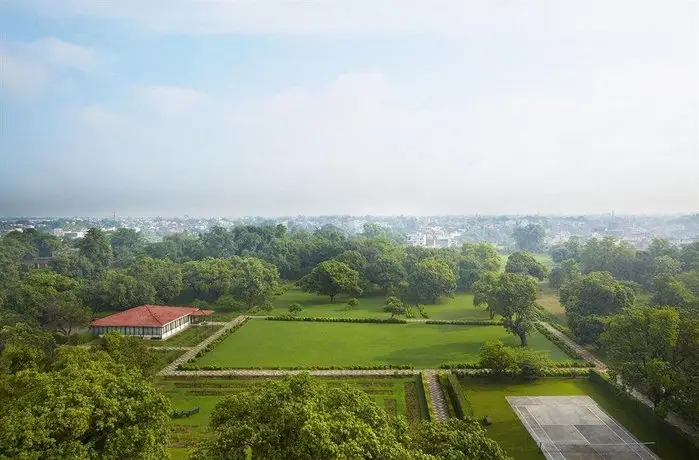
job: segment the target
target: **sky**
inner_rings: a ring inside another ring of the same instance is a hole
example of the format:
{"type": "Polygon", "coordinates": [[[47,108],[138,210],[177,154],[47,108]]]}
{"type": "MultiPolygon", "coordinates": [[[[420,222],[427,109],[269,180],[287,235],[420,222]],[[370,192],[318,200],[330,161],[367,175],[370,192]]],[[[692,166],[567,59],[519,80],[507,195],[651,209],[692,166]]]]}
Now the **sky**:
{"type": "Polygon", "coordinates": [[[695,0],[618,0],[612,1],[312,0],[0,0],[0,216],[34,215],[213,216],[324,214],[503,214],[688,213],[699,212],[699,2],[695,0]]]}

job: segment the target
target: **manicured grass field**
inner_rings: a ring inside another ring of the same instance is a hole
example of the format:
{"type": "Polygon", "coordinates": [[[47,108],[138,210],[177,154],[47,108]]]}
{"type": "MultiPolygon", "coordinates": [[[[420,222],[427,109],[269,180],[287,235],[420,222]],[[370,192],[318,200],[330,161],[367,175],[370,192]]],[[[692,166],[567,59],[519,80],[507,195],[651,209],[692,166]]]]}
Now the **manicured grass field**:
{"type": "Polygon", "coordinates": [[[159,347],[159,346],[166,347],[184,347],[196,345],[222,327],[223,326],[191,326],[183,331],[171,337],[164,340],[151,340],[147,342],[150,346],[159,347]]]}
{"type": "Polygon", "coordinates": [[[554,316],[559,324],[563,325],[567,325],[567,319],[565,309],[560,303],[558,293],[553,289],[546,287],[544,287],[537,298],[537,303],[554,316]]]}
{"type": "MultiPolygon", "coordinates": [[[[332,304],[329,297],[306,293],[297,288],[292,288],[274,301],[272,311],[259,313],[269,315],[281,315],[288,314],[288,306],[293,303],[298,303],[304,306],[300,316],[348,317],[355,318],[387,318],[391,315],[383,311],[385,296],[358,297],[359,305],[355,307],[348,306],[347,302],[352,297],[344,296],[337,296],[332,304]]],[[[452,298],[443,298],[439,304],[423,306],[431,319],[453,320],[458,319],[489,319],[488,314],[483,307],[473,307],[473,294],[459,292],[452,298]]]]}
{"type": "Polygon", "coordinates": [[[664,460],[699,458],[699,450],[692,450],[689,442],[669,429],[659,421],[649,421],[635,413],[633,408],[626,406],[624,402],[612,396],[600,386],[586,378],[568,379],[540,379],[530,383],[508,380],[503,381],[475,378],[464,378],[461,383],[466,395],[470,401],[476,417],[490,416],[492,423],[486,430],[512,457],[519,460],[544,459],[535,443],[506,400],[505,396],[538,396],[587,395],[593,398],[606,412],[630,431],[642,442],[652,441],[657,444],[648,446],[664,460]]]}
{"type": "MultiPolygon", "coordinates": [[[[507,333],[502,326],[471,326],[414,324],[370,324],[272,321],[253,319],[227,338],[213,350],[197,360],[195,364],[238,368],[261,367],[291,367],[373,365],[412,365],[418,368],[432,368],[446,362],[451,363],[475,362],[478,358],[478,353],[484,341],[497,339],[514,346],[519,344],[518,339],[507,333]]],[[[529,347],[547,353],[553,360],[569,360],[568,356],[535,330],[529,338],[529,347]]]]}
{"type": "MultiPolygon", "coordinates": [[[[191,409],[199,406],[200,412],[187,418],[172,419],[173,431],[170,452],[173,458],[184,458],[198,441],[206,437],[210,416],[218,401],[227,395],[246,390],[259,388],[267,379],[227,379],[205,378],[200,379],[182,378],[166,378],[157,381],[157,386],[169,397],[173,410],[191,409]]],[[[332,378],[321,379],[329,385],[349,384],[358,386],[369,394],[378,405],[385,408],[389,414],[404,416],[411,425],[418,423],[421,419],[426,418],[426,407],[419,395],[420,384],[417,377],[332,378]]]]}

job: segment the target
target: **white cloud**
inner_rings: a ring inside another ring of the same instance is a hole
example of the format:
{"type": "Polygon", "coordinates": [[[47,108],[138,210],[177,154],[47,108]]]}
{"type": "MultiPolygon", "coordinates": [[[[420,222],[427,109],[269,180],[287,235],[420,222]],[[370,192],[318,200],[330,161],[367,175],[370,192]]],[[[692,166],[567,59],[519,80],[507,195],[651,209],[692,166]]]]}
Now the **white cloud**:
{"type": "Polygon", "coordinates": [[[61,40],[53,37],[48,37],[29,42],[0,42],[0,91],[11,96],[22,99],[38,96],[48,85],[53,82],[66,87],[66,81],[59,81],[65,77],[69,77],[74,72],[85,73],[98,69],[103,61],[102,56],[92,47],[79,45],[61,40]]]}
{"type": "Polygon", "coordinates": [[[167,116],[177,116],[201,106],[207,102],[209,98],[206,93],[189,88],[174,86],[138,86],[134,88],[135,96],[146,108],[167,116]]]}
{"type": "Polygon", "coordinates": [[[77,119],[88,128],[95,129],[102,131],[112,131],[124,127],[125,123],[123,117],[108,109],[99,105],[89,105],[78,110],[77,115],[77,119]]]}

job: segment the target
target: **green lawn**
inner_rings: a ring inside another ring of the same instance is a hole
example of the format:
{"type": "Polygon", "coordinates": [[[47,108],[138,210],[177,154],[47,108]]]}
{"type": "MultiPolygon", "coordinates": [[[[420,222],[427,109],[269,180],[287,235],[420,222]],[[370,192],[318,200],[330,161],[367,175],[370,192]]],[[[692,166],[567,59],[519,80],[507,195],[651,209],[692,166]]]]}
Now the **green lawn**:
{"type": "MultiPolygon", "coordinates": [[[[270,321],[254,318],[228,337],[213,350],[197,360],[195,364],[238,368],[259,367],[290,367],[376,365],[412,365],[418,368],[430,368],[446,362],[453,363],[473,362],[478,360],[478,352],[484,341],[498,339],[510,345],[518,345],[518,339],[507,333],[502,326],[473,326],[410,324],[370,324],[270,321]]],[[[532,349],[548,352],[553,360],[569,360],[568,356],[535,330],[528,339],[532,349]]]]}
{"type": "MultiPolygon", "coordinates": [[[[199,379],[183,378],[164,378],[157,381],[157,386],[169,397],[173,410],[189,409],[199,406],[200,412],[188,418],[172,419],[173,431],[170,452],[172,458],[185,458],[197,441],[206,437],[209,418],[217,402],[227,395],[246,390],[258,388],[266,379],[247,378],[243,379],[231,379],[203,378],[199,379]]],[[[369,394],[374,401],[393,415],[403,415],[413,426],[426,416],[426,407],[423,401],[419,400],[420,377],[409,377],[333,378],[321,379],[330,385],[339,385],[345,383],[358,386],[369,394]]]]}
{"type": "Polygon", "coordinates": [[[538,294],[537,303],[554,316],[559,324],[563,325],[567,325],[567,319],[564,307],[560,304],[558,294],[556,290],[546,287],[538,294]]]}
{"type": "Polygon", "coordinates": [[[505,399],[506,396],[546,396],[569,395],[589,395],[610,415],[629,430],[642,442],[652,441],[657,443],[651,448],[664,460],[699,458],[699,450],[693,450],[687,440],[670,430],[662,422],[649,422],[644,418],[635,414],[633,409],[628,407],[605,391],[597,384],[586,378],[570,379],[540,379],[531,383],[510,380],[500,381],[488,379],[464,378],[462,384],[466,395],[471,402],[475,416],[480,418],[488,414],[493,424],[487,428],[489,435],[499,442],[509,455],[518,460],[543,459],[535,443],[505,399]]]}
{"type": "Polygon", "coordinates": [[[223,326],[191,326],[183,331],[175,335],[164,340],[150,340],[147,342],[150,346],[159,347],[157,346],[170,347],[186,347],[196,345],[211,335],[223,326]]]}
{"type": "MultiPolygon", "coordinates": [[[[391,315],[383,311],[385,296],[358,297],[359,305],[355,307],[348,307],[347,303],[351,296],[337,296],[332,304],[329,300],[329,297],[306,293],[297,288],[291,288],[281,296],[274,300],[272,312],[260,312],[260,314],[273,315],[281,315],[288,314],[288,306],[293,303],[298,303],[304,306],[300,316],[348,317],[357,318],[387,318],[391,315]]],[[[444,298],[440,303],[433,305],[423,305],[431,319],[453,320],[458,319],[489,319],[488,314],[483,307],[473,307],[473,294],[459,292],[452,298],[444,298]]]]}

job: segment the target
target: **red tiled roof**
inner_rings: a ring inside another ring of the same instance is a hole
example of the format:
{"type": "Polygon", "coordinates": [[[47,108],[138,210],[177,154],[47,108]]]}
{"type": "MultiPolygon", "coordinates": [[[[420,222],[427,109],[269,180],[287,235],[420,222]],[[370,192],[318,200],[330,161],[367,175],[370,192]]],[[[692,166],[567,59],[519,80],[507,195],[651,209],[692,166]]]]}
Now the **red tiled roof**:
{"type": "Polygon", "coordinates": [[[201,310],[195,307],[184,307],[149,305],[142,305],[93,321],[90,326],[125,326],[136,327],[140,326],[153,327],[159,327],[179,318],[189,315],[193,315],[198,316],[212,314],[212,310],[201,310]]]}

